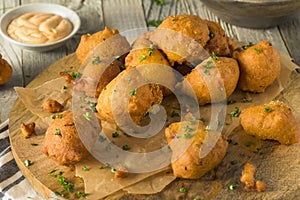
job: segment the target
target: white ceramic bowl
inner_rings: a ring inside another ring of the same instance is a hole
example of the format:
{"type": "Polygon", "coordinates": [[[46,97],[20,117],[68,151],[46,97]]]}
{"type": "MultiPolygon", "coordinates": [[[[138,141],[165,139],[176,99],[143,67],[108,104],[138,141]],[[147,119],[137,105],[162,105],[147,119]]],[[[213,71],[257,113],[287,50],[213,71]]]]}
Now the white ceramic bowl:
{"type": "Polygon", "coordinates": [[[73,11],[63,6],[57,4],[39,3],[34,3],[30,4],[26,4],[15,8],[7,12],[1,16],[0,21],[0,32],[1,36],[11,43],[24,49],[35,51],[48,51],[63,45],[71,38],[73,37],[80,27],[81,22],[79,16],[73,11]],[[11,21],[19,16],[30,12],[40,12],[51,13],[59,15],[68,20],[72,23],[73,29],[71,33],[66,37],[54,42],[45,44],[30,44],[17,41],[8,36],[7,31],[7,27],[11,21]]]}

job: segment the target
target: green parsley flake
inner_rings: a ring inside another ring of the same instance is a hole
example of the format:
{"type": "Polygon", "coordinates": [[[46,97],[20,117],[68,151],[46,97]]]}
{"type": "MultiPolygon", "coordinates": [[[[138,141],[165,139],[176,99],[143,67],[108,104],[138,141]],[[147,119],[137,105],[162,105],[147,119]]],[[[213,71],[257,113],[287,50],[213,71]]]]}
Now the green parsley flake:
{"type": "Polygon", "coordinates": [[[147,25],[148,23],[148,26],[152,26],[157,27],[162,23],[162,20],[152,20],[148,21],[147,25]]]}
{"type": "Polygon", "coordinates": [[[263,109],[267,112],[271,112],[273,110],[269,107],[266,107],[263,109]]]}
{"type": "Polygon", "coordinates": [[[83,166],[82,169],[84,171],[89,171],[91,169],[87,166],[83,166]]]}
{"type": "Polygon", "coordinates": [[[49,117],[52,119],[61,119],[63,116],[63,114],[53,114],[49,117]]]}
{"type": "Polygon", "coordinates": [[[130,95],[132,96],[136,96],[136,89],[134,89],[130,91],[130,95]]]}
{"type": "Polygon", "coordinates": [[[57,135],[61,136],[61,130],[56,128],[55,131],[55,135],[57,135]]]}
{"type": "Polygon", "coordinates": [[[189,139],[195,136],[195,134],[191,133],[185,133],[184,136],[185,139],[189,139]]]}
{"type": "Polygon", "coordinates": [[[210,75],[210,73],[208,69],[206,69],[202,72],[205,73],[203,74],[210,75]]]}
{"type": "Polygon", "coordinates": [[[89,112],[85,112],[87,113],[83,114],[83,116],[86,120],[90,121],[91,119],[91,114],[89,112]]]}
{"type": "Polygon", "coordinates": [[[219,58],[213,51],[211,54],[211,58],[217,61],[218,59],[219,61],[219,58]]]}
{"type": "Polygon", "coordinates": [[[179,117],[180,116],[178,112],[177,114],[177,112],[173,110],[171,113],[171,117],[173,118],[174,117],[179,117]]]}
{"type": "Polygon", "coordinates": [[[100,57],[98,55],[97,58],[96,56],[92,62],[92,64],[95,64],[100,63],[100,57]]]}
{"type": "Polygon", "coordinates": [[[79,79],[80,78],[82,74],[79,72],[71,72],[69,73],[71,77],[75,79],[79,79]]]}
{"type": "Polygon", "coordinates": [[[184,131],[187,132],[194,131],[195,129],[190,127],[187,125],[184,126],[184,131]]]}
{"type": "Polygon", "coordinates": [[[64,85],[63,88],[65,91],[68,87],[64,85]]]}
{"type": "Polygon", "coordinates": [[[89,37],[93,35],[89,33],[85,34],[89,37]]]}
{"type": "Polygon", "coordinates": [[[37,146],[39,145],[35,143],[31,143],[31,146],[37,146]]]}
{"type": "Polygon", "coordinates": [[[250,147],[253,143],[252,141],[248,141],[245,145],[246,147],[250,147]]]}
{"type": "Polygon", "coordinates": [[[250,103],[254,100],[251,99],[243,98],[242,101],[244,103],[250,103]]]}
{"type": "Polygon", "coordinates": [[[210,126],[206,126],[205,129],[207,131],[211,131],[212,129],[212,127],[210,126]]]}
{"type": "Polygon", "coordinates": [[[27,167],[33,164],[31,162],[30,160],[25,160],[24,163],[25,166],[27,167]]]}
{"type": "Polygon", "coordinates": [[[119,136],[120,135],[116,132],[114,132],[113,134],[112,132],[112,137],[115,138],[119,136]]]}
{"type": "Polygon", "coordinates": [[[228,100],[227,103],[227,105],[233,104],[237,102],[236,100],[232,99],[233,100],[228,100]]]}
{"type": "Polygon", "coordinates": [[[92,111],[96,113],[97,112],[96,105],[98,105],[94,102],[88,102],[89,105],[92,111]]]}
{"type": "Polygon", "coordinates": [[[179,190],[180,193],[185,193],[186,191],[187,190],[183,187],[182,186],[179,190]]]}
{"type": "Polygon", "coordinates": [[[119,56],[115,56],[116,61],[117,60],[120,60],[121,56],[117,55],[119,56]]]}
{"type": "Polygon", "coordinates": [[[230,184],[228,187],[229,190],[233,190],[237,188],[238,186],[238,182],[233,183],[235,184],[230,184]]]}
{"type": "Polygon", "coordinates": [[[229,162],[231,163],[229,164],[233,165],[237,164],[237,161],[235,160],[233,160],[229,162]]]}
{"type": "Polygon", "coordinates": [[[248,42],[250,43],[246,45],[244,45],[241,47],[245,50],[254,45],[253,44],[252,42],[248,42]]]}
{"type": "Polygon", "coordinates": [[[111,170],[112,173],[115,173],[117,170],[116,169],[112,167],[111,170]]]}
{"type": "Polygon", "coordinates": [[[139,61],[140,59],[140,63],[141,62],[147,58],[148,57],[144,54],[143,53],[140,57],[139,61]]]}
{"type": "Polygon", "coordinates": [[[257,54],[259,54],[263,51],[262,50],[255,48],[254,49],[257,54]]]}
{"type": "Polygon", "coordinates": [[[88,194],[78,191],[77,194],[78,197],[81,198],[85,198],[88,194]]]}
{"type": "Polygon", "coordinates": [[[238,117],[240,113],[239,110],[238,106],[237,108],[236,106],[230,114],[232,117],[238,117]]]}
{"type": "Polygon", "coordinates": [[[151,0],[154,1],[156,4],[157,5],[159,6],[164,4],[164,0],[151,0]]]}
{"type": "Polygon", "coordinates": [[[212,30],[210,30],[209,33],[209,37],[212,38],[214,37],[214,34],[212,30]]]}
{"type": "Polygon", "coordinates": [[[130,150],[130,148],[127,144],[123,146],[122,145],[122,149],[126,151],[130,150]]]}
{"type": "Polygon", "coordinates": [[[214,67],[214,63],[211,61],[207,61],[206,66],[205,64],[205,68],[209,69],[210,68],[214,67]]]}
{"type": "Polygon", "coordinates": [[[149,50],[148,48],[149,54],[147,55],[152,56],[154,52],[154,49],[153,44],[150,44],[149,50]]]}

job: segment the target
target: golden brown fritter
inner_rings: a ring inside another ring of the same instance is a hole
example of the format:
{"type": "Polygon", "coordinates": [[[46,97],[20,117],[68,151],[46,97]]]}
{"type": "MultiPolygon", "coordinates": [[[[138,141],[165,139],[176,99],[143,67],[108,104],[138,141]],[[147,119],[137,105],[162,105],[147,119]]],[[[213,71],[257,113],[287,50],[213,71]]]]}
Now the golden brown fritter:
{"type": "Polygon", "coordinates": [[[174,176],[182,178],[191,179],[197,179],[199,178],[212,169],[221,162],[225,155],[228,145],[228,143],[224,137],[218,134],[214,131],[210,131],[206,130],[204,125],[201,121],[197,121],[197,123],[188,122],[187,120],[183,122],[172,123],[169,127],[165,129],[165,134],[172,151],[172,167],[174,176]],[[201,150],[205,146],[210,146],[214,145],[209,153],[205,157],[201,158],[199,157],[201,150]],[[216,143],[211,142],[216,140],[216,143]]]}
{"type": "Polygon", "coordinates": [[[206,52],[203,48],[206,44],[210,38],[209,35],[209,31],[207,23],[196,15],[189,15],[185,14],[183,15],[169,16],[159,25],[157,29],[153,31],[150,35],[150,40],[162,50],[166,54],[169,61],[172,66],[173,66],[175,62],[181,64],[187,61],[192,63],[196,59],[207,57],[208,54],[206,52]]]}
{"type": "Polygon", "coordinates": [[[155,64],[159,64],[169,66],[169,64],[168,62],[159,50],[154,47],[154,46],[150,44],[148,47],[144,48],[140,48],[132,49],[125,59],[125,64],[126,68],[128,68],[135,67],[140,65],[155,64]]]}
{"type": "Polygon", "coordinates": [[[272,46],[270,42],[266,41],[262,41],[248,48],[244,51],[238,54],[237,58],[240,66],[240,77],[238,85],[239,88],[244,91],[257,92],[264,92],[267,87],[270,86],[279,75],[281,66],[280,61],[280,55],[276,49],[272,46]]]}
{"type": "Polygon", "coordinates": [[[51,98],[47,99],[46,99],[41,106],[44,111],[50,113],[54,113],[61,112],[63,110],[64,106],[57,101],[53,99],[49,99],[51,98]]]}
{"type": "Polygon", "coordinates": [[[210,39],[207,43],[204,48],[211,54],[213,52],[218,56],[230,56],[231,54],[230,49],[228,43],[227,36],[226,38],[225,32],[219,24],[219,23],[211,21],[205,20],[205,21],[207,24],[209,29],[209,33],[210,39]]]}
{"type": "Polygon", "coordinates": [[[0,53],[0,85],[3,85],[4,83],[8,82],[8,81],[12,75],[12,68],[8,63],[6,60],[2,59],[2,55],[0,53]]]}
{"type": "Polygon", "coordinates": [[[104,27],[106,28],[102,31],[100,31],[91,35],[87,34],[81,36],[81,39],[79,44],[75,52],[77,57],[80,62],[81,63],[85,62],[84,61],[87,57],[90,51],[96,47],[99,44],[104,41],[108,38],[114,35],[118,34],[118,30],[114,29],[112,29],[112,30],[107,27],[104,27]]]}
{"type": "Polygon", "coordinates": [[[83,159],[88,153],[86,149],[80,139],[74,123],[73,114],[71,111],[66,111],[62,113],[62,118],[57,118],[53,119],[46,132],[42,147],[42,151],[49,157],[54,160],[61,165],[71,165],[76,163],[83,159]]]}
{"type": "Polygon", "coordinates": [[[279,101],[273,101],[265,105],[254,106],[250,107],[243,110],[240,115],[240,122],[243,128],[247,134],[254,135],[262,139],[270,139],[279,141],[282,144],[293,144],[299,142],[299,126],[296,119],[291,110],[288,106],[283,103],[279,101]]]}
{"type": "MultiPolygon", "coordinates": [[[[238,81],[239,75],[239,69],[237,61],[235,59],[224,57],[217,57],[217,60],[210,57],[197,66],[191,73],[186,76],[186,79],[190,84],[197,97],[199,105],[204,105],[208,103],[214,102],[218,102],[224,100],[232,94],[236,87],[238,81]]],[[[188,93],[193,92],[186,88],[183,88],[182,92],[183,91],[188,93]]]]}
{"type": "Polygon", "coordinates": [[[159,86],[155,84],[146,84],[139,87],[136,86],[144,80],[143,77],[136,68],[131,68],[123,71],[107,85],[105,90],[103,90],[98,99],[98,102],[96,108],[101,118],[108,121],[114,121],[118,118],[118,122],[126,124],[128,119],[124,116],[129,113],[133,121],[137,124],[139,124],[144,116],[147,114],[152,105],[161,103],[163,97],[162,92],[159,86]]]}

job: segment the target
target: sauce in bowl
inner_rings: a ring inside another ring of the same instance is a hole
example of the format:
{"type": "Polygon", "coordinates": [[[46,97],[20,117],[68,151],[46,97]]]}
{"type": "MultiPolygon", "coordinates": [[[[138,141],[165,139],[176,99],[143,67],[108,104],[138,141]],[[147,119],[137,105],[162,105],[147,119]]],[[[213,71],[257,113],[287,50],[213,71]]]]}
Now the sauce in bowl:
{"type": "Polygon", "coordinates": [[[58,15],[50,13],[27,13],[20,16],[15,19],[8,25],[7,32],[10,37],[18,41],[26,43],[35,44],[41,44],[54,42],[59,40],[65,37],[71,33],[73,28],[72,24],[67,20],[58,15]]]}

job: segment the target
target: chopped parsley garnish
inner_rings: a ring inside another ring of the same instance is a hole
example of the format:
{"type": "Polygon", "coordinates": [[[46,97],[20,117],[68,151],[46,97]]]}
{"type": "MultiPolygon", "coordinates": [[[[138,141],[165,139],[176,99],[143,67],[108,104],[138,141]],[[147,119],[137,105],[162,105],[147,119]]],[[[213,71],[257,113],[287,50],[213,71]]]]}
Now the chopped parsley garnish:
{"type": "Polygon", "coordinates": [[[187,125],[184,126],[184,131],[187,132],[194,131],[195,129],[190,127],[187,125]]]}
{"type": "Polygon", "coordinates": [[[126,69],[125,65],[121,65],[120,69],[121,67],[121,71],[122,70],[126,69]]]}
{"type": "Polygon", "coordinates": [[[266,107],[263,109],[267,112],[271,112],[273,110],[269,107],[266,107]]]}
{"type": "Polygon", "coordinates": [[[183,137],[186,139],[190,139],[190,138],[194,137],[195,134],[191,133],[185,133],[183,137]]]}
{"type": "Polygon", "coordinates": [[[212,129],[212,127],[210,126],[206,126],[205,129],[207,131],[211,131],[212,129]]]}
{"type": "Polygon", "coordinates": [[[85,112],[87,113],[83,114],[83,116],[86,120],[90,121],[91,119],[91,114],[89,112],[85,112]]]}
{"type": "Polygon", "coordinates": [[[31,146],[37,146],[39,145],[35,143],[31,143],[31,146]]]}
{"type": "Polygon", "coordinates": [[[61,136],[61,130],[56,128],[55,131],[55,135],[57,135],[61,136]]]}
{"type": "Polygon", "coordinates": [[[156,4],[157,5],[159,6],[164,4],[164,0],[151,0],[154,1],[156,4]]]}
{"type": "Polygon", "coordinates": [[[180,193],[185,193],[186,191],[187,190],[183,187],[182,186],[179,190],[180,193]]]}
{"type": "Polygon", "coordinates": [[[119,136],[119,133],[115,132],[113,134],[112,132],[112,137],[115,138],[119,136]]]}
{"type": "Polygon", "coordinates": [[[61,119],[63,115],[64,114],[53,114],[49,117],[52,119],[61,119]]]}
{"type": "Polygon", "coordinates": [[[213,51],[211,54],[211,58],[217,61],[218,59],[219,61],[219,58],[213,51]]]}
{"type": "Polygon", "coordinates": [[[112,173],[115,173],[117,170],[116,169],[112,167],[111,170],[112,173]]]}
{"type": "Polygon", "coordinates": [[[227,139],[227,141],[230,145],[233,141],[232,139],[227,139]]]}
{"type": "Polygon", "coordinates": [[[148,21],[147,25],[148,23],[148,26],[152,26],[157,27],[162,23],[162,20],[152,20],[148,21]]]}
{"type": "Polygon", "coordinates": [[[80,78],[82,74],[79,72],[71,72],[69,73],[71,77],[75,79],[80,78]]]}
{"type": "Polygon", "coordinates": [[[230,114],[232,117],[238,117],[240,113],[238,106],[237,108],[236,106],[230,114]]]}
{"type": "Polygon", "coordinates": [[[126,151],[130,150],[130,148],[127,144],[125,145],[124,146],[123,144],[122,149],[126,151]]]}
{"type": "Polygon", "coordinates": [[[144,54],[141,54],[140,59],[139,57],[140,62],[141,62],[147,58],[148,57],[144,54]]]}
{"type": "Polygon", "coordinates": [[[65,91],[68,87],[64,85],[63,88],[65,91]]]}
{"type": "Polygon", "coordinates": [[[229,162],[231,163],[229,164],[233,165],[237,164],[237,161],[235,160],[233,160],[229,162]]]}
{"type": "Polygon", "coordinates": [[[233,100],[228,100],[227,103],[227,105],[233,104],[237,102],[236,100],[232,99],[233,100]]]}
{"type": "Polygon", "coordinates": [[[254,100],[251,99],[243,98],[242,101],[244,103],[250,103],[254,100]]]}
{"type": "Polygon", "coordinates": [[[67,181],[66,178],[61,175],[58,175],[58,183],[63,186],[64,190],[68,192],[69,193],[74,190],[74,184],[70,182],[67,181]]]}
{"type": "Polygon", "coordinates": [[[203,74],[210,75],[210,73],[208,69],[206,69],[202,72],[205,73],[203,74]]]}
{"type": "Polygon", "coordinates": [[[209,37],[212,38],[214,37],[214,34],[212,30],[210,30],[209,33],[209,37]]]}
{"type": "Polygon", "coordinates": [[[213,67],[214,66],[212,61],[207,61],[206,66],[205,64],[205,68],[207,68],[208,69],[213,67]]]}
{"type": "Polygon", "coordinates": [[[90,107],[93,112],[97,112],[96,105],[98,105],[94,102],[90,102],[90,100],[88,103],[90,107]]]}
{"type": "Polygon", "coordinates": [[[89,33],[85,34],[89,37],[93,35],[89,33]]]}
{"type": "Polygon", "coordinates": [[[27,160],[24,161],[24,165],[27,167],[31,165],[32,165],[31,161],[27,159],[27,160]]]}
{"type": "Polygon", "coordinates": [[[191,119],[190,122],[190,124],[195,125],[197,122],[197,120],[195,119],[191,119]]]}
{"type": "Polygon", "coordinates": [[[78,197],[81,198],[85,198],[88,194],[78,191],[77,194],[78,197]]]}
{"type": "Polygon", "coordinates": [[[134,89],[130,91],[130,95],[132,96],[136,96],[136,89],[134,89]]]}
{"type": "Polygon", "coordinates": [[[238,182],[236,182],[234,183],[229,185],[228,188],[229,190],[233,190],[237,188],[238,184],[238,182]]]}
{"type": "Polygon", "coordinates": [[[241,47],[245,50],[254,45],[253,44],[252,42],[248,42],[250,43],[246,45],[244,45],[241,47]]]}
{"type": "Polygon", "coordinates": [[[228,123],[224,121],[225,122],[218,121],[218,125],[221,126],[226,126],[230,124],[228,123]]]}
{"type": "Polygon", "coordinates": [[[84,171],[89,171],[91,169],[87,166],[83,166],[82,169],[84,171]]]}
{"type": "Polygon", "coordinates": [[[262,53],[261,52],[261,50],[256,48],[254,48],[255,52],[258,54],[262,53]]]}
{"type": "Polygon", "coordinates": [[[105,163],[105,165],[103,165],[99,166],[99,169],[103,169],[111,167],[110,166],[110,164],[109,163],[105,163]]]}
{"type": "Polygon", "coordinates": [[[147,55],[152,56],[154,52],[154,50],[153,43],[152,45],[151,43],[149,49],[148,47],[149,54],[147,55]]]}
{"type": "Polygon", "coordinates": [[[179,117],[180,116],[178,112],[177,114],[177,112],[173,110],[171,113],[171,117],[173,118],[174,117],[179,117]]]}
{"type": "Polygon", "coordinates": [[[92,62],[92,64],[95,64],[100,63],[100,57],[98,56],[96,56],[92,62]]]}
{"type": "Polygon", "coordinates": [[[121,56],[117,55],[119,56],[115,56],[116,61],[117,60],[120,60],[121,56]]]}
{"type": "Polygon", "coordinates": [[[49,173],[50,174],[52,174],[58,170],[54,169],[51,169],[49,173]]]}

